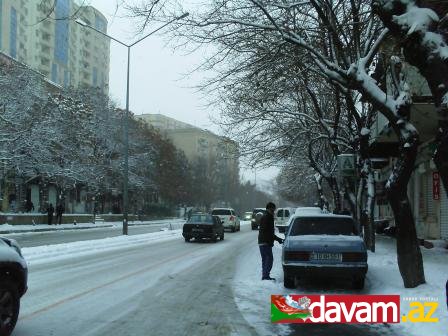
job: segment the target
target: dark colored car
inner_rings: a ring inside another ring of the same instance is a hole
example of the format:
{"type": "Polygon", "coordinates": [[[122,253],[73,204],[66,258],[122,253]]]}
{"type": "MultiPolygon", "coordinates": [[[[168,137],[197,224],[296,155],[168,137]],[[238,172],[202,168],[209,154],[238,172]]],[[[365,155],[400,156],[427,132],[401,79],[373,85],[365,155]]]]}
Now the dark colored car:
{"type": "Polygon", "coordinates": [[[292,217],[283,246],[282,263],[284,274],[284,285],[288,288],[294,288],[296,278],[320,278],[324,279],[339,278],[348,280],[357,289],[363,289],[366,274],[368,269],[366,247],[363,241],[359,236],[357,225],[351,216],[324,214],[316,215],[304,214],[292,217]]]}
{"type": "Polygon", "coordinates": [[[16,324],[18,318],[20,307],[20,298],[24,295],[27,290],[27,286],[28,270],[26,262],[22,256],[20,247],[15,240],[0,237],[0,335],[6,336],[11,334],[16,324]]]}
{"type": "Polygon", "coordinates": [[[266,214],[266,209],[264,208],[254,208],[252,212],[251,226],[252,230],[256,230],[259,229],[260,221],[261,217],[265,214],[266,214]]]}
{"type": "Polygon", "coordinates": [[[193,237],[195,240],[206,239],[210,239],[215,243],[219,237],[222,241],[224,238],[224,227],[219,217],[208,214],[193,214],[187,222],[183,226],[183,236],[188,243],[193,237]]]}

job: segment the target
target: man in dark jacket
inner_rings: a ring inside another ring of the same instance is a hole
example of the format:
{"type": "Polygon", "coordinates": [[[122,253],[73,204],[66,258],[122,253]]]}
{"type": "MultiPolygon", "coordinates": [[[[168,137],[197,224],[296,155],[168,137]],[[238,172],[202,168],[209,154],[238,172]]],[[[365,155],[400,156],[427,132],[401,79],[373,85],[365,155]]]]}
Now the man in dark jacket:
{"type": "Polygon", "coordinates": [[[47,209],[48,223],[48,225],[52,225],[53,216],[54,210],[53,204],[51,203],[50,203],[47,209]]]}
{"type": "Polygon", "coordinates": [[[270,277],[270,272],[272,268],[273,263],[273,259],[272,248],[274,244],[274,240],[276,240],[281,244],[283,243],[283,239],[275,235],[274,226],[274,215],[276,207],[274,203],[270,202],[266,205],[267,213],[263,215],[260,221],[258,240],[259,247],[262,260],[262,280],[276,280],[270,277]]]}
{"type": "Polygon", "coordinates": [[[59,202],[56,207],[56,223],[54,224],[58,224],[61,225],[62,223],[62,216],[64,212],[65,209],[62,203],[60,202],[59,202]]]}

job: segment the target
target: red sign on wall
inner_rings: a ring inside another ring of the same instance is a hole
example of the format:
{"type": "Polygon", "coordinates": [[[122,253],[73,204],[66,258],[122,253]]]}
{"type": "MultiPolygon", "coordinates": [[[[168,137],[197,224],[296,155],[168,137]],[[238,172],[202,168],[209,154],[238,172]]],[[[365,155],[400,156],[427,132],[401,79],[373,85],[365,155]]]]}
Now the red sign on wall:
{"type": "Polygon", "coordinates": [[[439,172],[433,172],[433,200],[440,200],[440,177],[439,172]]]}

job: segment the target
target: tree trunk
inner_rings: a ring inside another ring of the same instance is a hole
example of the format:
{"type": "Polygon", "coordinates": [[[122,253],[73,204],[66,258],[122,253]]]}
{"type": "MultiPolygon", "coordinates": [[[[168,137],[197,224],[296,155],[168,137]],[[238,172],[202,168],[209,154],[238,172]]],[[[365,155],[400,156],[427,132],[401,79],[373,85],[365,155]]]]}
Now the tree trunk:
{"type": "Polygon", "coordinates": [[[405,288],[413,288],[425,283],[423,262],[419,244],[417,238],[413,215],[409,200],[407,194],[407,186],[413,170],[417,154],[418,142],[418,136],[415,132],[405,143],[401,142],[400,155],[394,167],[390,178],[386,187],[390,205],[394,214],[396,226],[397,254],[399,268],[404,284],[405,288]]]}
{"type": "Polygon", "coordinates": [[[331,177],[328,181],[329,185],[330,185],[334,201],[335,207],[334,211],[337,213],[341,211],[342,209],[341,199],[340,195],[339,186],[336,178],[335,177],[331,177]]]}

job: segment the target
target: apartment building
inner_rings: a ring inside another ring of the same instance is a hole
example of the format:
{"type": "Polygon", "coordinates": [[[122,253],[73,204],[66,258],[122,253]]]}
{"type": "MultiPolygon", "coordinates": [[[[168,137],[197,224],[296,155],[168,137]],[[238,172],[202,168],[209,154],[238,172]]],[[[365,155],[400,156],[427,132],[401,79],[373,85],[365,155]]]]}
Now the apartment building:
{"type": "Polygon", "coordinates": [[[238,144],[229,138],[217,135],[211,132],[160,114],[145,114],[136,116],[156,128],[173,143],[175,147],[183,151],[185,155],[190,162],[204,161],[209,166],[219,166],[229,179],[233,178],[237,179],[239,175],[239,151],[238,144]]]}
{"type": "Polygon", "coordinates": [[[182,122],[173,118],[168,117],[162,114],[144,114],[136,116],[156,128],[160,131],[164,132],[168,130],[179,129],[184,129],[193,128],[194,126],[184,122],[182,122]]]}
{"type": "Polygon", "coordinates": [[[64,87],[100,87],[106,94],[108,90],[110,55],[110,40],[100,34],[79,25],[74,21],[75,17],[81,19],[88,24],[103,32],[107,31],[107,19],[97,10],[91,6],[80,6],[73,0],[59,0],[55,2],[54,10],[51,10],[53,1],[47,0],[0,0],[0,51],[38,71],[55,83],[64,87]]]}

